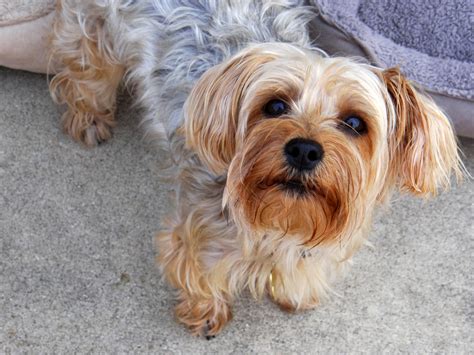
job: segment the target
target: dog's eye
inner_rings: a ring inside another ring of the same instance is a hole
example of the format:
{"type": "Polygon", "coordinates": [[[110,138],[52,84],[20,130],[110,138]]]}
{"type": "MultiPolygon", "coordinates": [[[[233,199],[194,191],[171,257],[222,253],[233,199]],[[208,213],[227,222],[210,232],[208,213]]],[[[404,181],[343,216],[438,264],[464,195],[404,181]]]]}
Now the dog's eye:
{"type": "Polygon", "coordinates": [[[265,104],[265,105],[263,109],[264,113],[269,117],[276,117],[280,116],[288,111],[288,105],[283,101],[278,99],[274,99],[265,104]]]}
{"type": "Polygon", "coordinates": [[[354,116],[348,116],[348,117],[344,119],[342,127],[348,131],[350,133],[354,134],[358,134],[360,135],[366,133],[367,129],[367,127],[365,123],[360,117],[354,116]]]}

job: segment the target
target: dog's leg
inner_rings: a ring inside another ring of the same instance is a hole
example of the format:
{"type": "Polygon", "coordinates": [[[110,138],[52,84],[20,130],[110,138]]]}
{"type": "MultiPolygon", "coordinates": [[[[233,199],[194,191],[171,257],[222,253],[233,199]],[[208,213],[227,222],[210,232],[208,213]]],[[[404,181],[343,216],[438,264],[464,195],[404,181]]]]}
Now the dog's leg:
{"type": "Polygon", "coordinates": [[[201,297],[204,295],[192,295],[184,291],[179,296],[180,301],[175,310],[176,315],[179,320],[189,328],[194,335],[201,335],[209,339],[217,335],[232,318],[232,314],[228,302],[220,300],[215,296],[208,298],[207,296],[201,297]]]}
{"type": "Polygon", "coordinates": [[[294,270],[289,272],[283,267],[275,266],[269,279],[268,286],[268,292],[272,300],[283,310],[291,313],[311,309],[317,307],[321,301],[327,298],[330,291],[328,284],[330,284],[331,273],[335,274],[334,266],[330,266],[332,262],[324,260],[324,257],[319,257],[304,255],[298,262],[294,270]]]}
{"type": "Polygon", "coordinates": [[[158,261],[165,276],[171,284],[179,290],[178,303],[175,309],[176,317],[188,327],[194,335],[200,335],[209,338],[219,333],[226,324],[232,317],[230,302],[230,296],[226,289],[226,275],[216,275],[215,270],[207,270],[204,262],[206,245],[211,238],[209,235],[205,236],[202,232],[190,227],[188,223],[176,224],[172,231],[160,233],[157,237],[158,261]]]}
{"type": "Polygon", "coordinates": [[[82,4],[63,0],[58,2],[52,41],[52,53],[51,58],[59,73],[51,80],[50,89],[55,102],[67,104],[67,110],[63,117],[63,127],[67,134],[88,146],[92,146],[104,141],[111,137],[111,129],[114,125],[114,114],[116,103],[116,94],[124,72],[123,67],[113,54],[113,45],[106,27],[105,17],[107,9],[103,7],[81,9],[82,4]]]}

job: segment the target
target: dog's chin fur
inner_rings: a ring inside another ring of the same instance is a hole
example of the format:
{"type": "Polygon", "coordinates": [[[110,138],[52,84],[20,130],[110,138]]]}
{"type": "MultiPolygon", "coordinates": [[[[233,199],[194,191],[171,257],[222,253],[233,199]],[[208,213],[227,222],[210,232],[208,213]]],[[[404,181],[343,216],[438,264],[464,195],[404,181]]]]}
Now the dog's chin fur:
{"type": "Polygon", "coordinates": [[[85,4],[64,0],[58,2],[53,47],[53,60],[64,67],[50,84],[54,99],[68,104],[64,128],[73,138],[92,145],[108,138],[113,124],[116,91],[122,79],[133,87],[145,112],[146,131],[163,146],[172,162],[169,172],[175,186],[175,209],[157,238],[158,262],[165,277],[179,292],[176,314],[196,335],[216,335],[232,317],[231,303],[246,288],[257,298],[267,294],[284,309],[292,311],[315,307],[329,294],[332,281],[348,264],[353,253],[365,242],[375,208],[388,200],[395,187],[422,196],[435,195],[439,187],[448,188],[452,172],[461,177],[461,164],[453,131],[447,118],[430,99],[415,89],[397,69],[382,70],[347,58],[330,58],[310,46],[306,25],[312,14],[310,9],[300,6],[299,1],[244,1],[235,6],[230,1],[212,2],[206,5],[184,5],[179,1],[90,1],[85,4]],[[314,169],[301,172],[290,167],[284,153],[284,146],[295,137],[318,142],[325,153],[314,169]],[[269,117],[264,111],[265,104],[274,99],[284,100],[289,108],[279,117],[269,117]],[[358,133],[347,127],[343,120],[355,115],[365,122],[366,129],[358,133]]]}

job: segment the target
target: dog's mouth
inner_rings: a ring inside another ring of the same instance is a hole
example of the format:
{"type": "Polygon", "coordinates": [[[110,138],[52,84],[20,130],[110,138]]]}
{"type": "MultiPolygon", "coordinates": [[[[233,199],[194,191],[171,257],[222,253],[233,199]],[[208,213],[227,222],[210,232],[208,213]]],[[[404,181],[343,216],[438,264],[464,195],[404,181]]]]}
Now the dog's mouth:
{"type": "Polygon", "coordinates": [[[306,196],[313,193],[316,193],[316,187],[304,182],[303,180],[296,177],[293,177],[287,180],[277,180],[271,183],[263,184],[260,185],[260,188],[265,189],[272,187],[276,187],[279,190],[293,197],[301,197],[306,196]]]}
{"type": "Polygon", "coordinates": [[[301,180],[293,179],[291,180],[279,183],[279,184],[282,189],[289,192],[298,194],[298,195],[307,193],[307,188],[303,183],[301,180]]]}

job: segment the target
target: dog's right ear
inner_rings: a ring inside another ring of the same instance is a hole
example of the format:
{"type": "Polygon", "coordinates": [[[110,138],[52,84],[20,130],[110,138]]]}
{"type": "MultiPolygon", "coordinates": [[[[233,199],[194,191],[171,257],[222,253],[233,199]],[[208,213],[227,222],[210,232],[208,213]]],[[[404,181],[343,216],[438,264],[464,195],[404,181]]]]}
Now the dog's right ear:
{"type": "Polygon", "coordinates": [[[274,59],[275,55],[260,52],[258,49],[254,48],[240,53],[226,62],[209,69],[198,81],[191,92],[185,104],[184,110],[185,118],[185,124],[186,146],[197,153],[201,161],[213,172],[220,175],[225,173],[235,153],[236,137],[242,100],[248,87],[262,65],[274,59]]]}
{"type": "Polygon", "coordinates": [[[429,97],[419,92],[415,88],[400,72],[396,67],[384,70],[381,74],[394,106],[395,116],[394,123],[395,128],[390,137],[392,173],[398,177],[398,183],[401,189],[409,191],[414,194],[423,196],[430,195],[435,195],[439,187],[448,187],[450,183],[450,176],[453,171],[459,181],[463,174],[463,166],[459,156],[455,134],[448,118],[429,97]]]}

